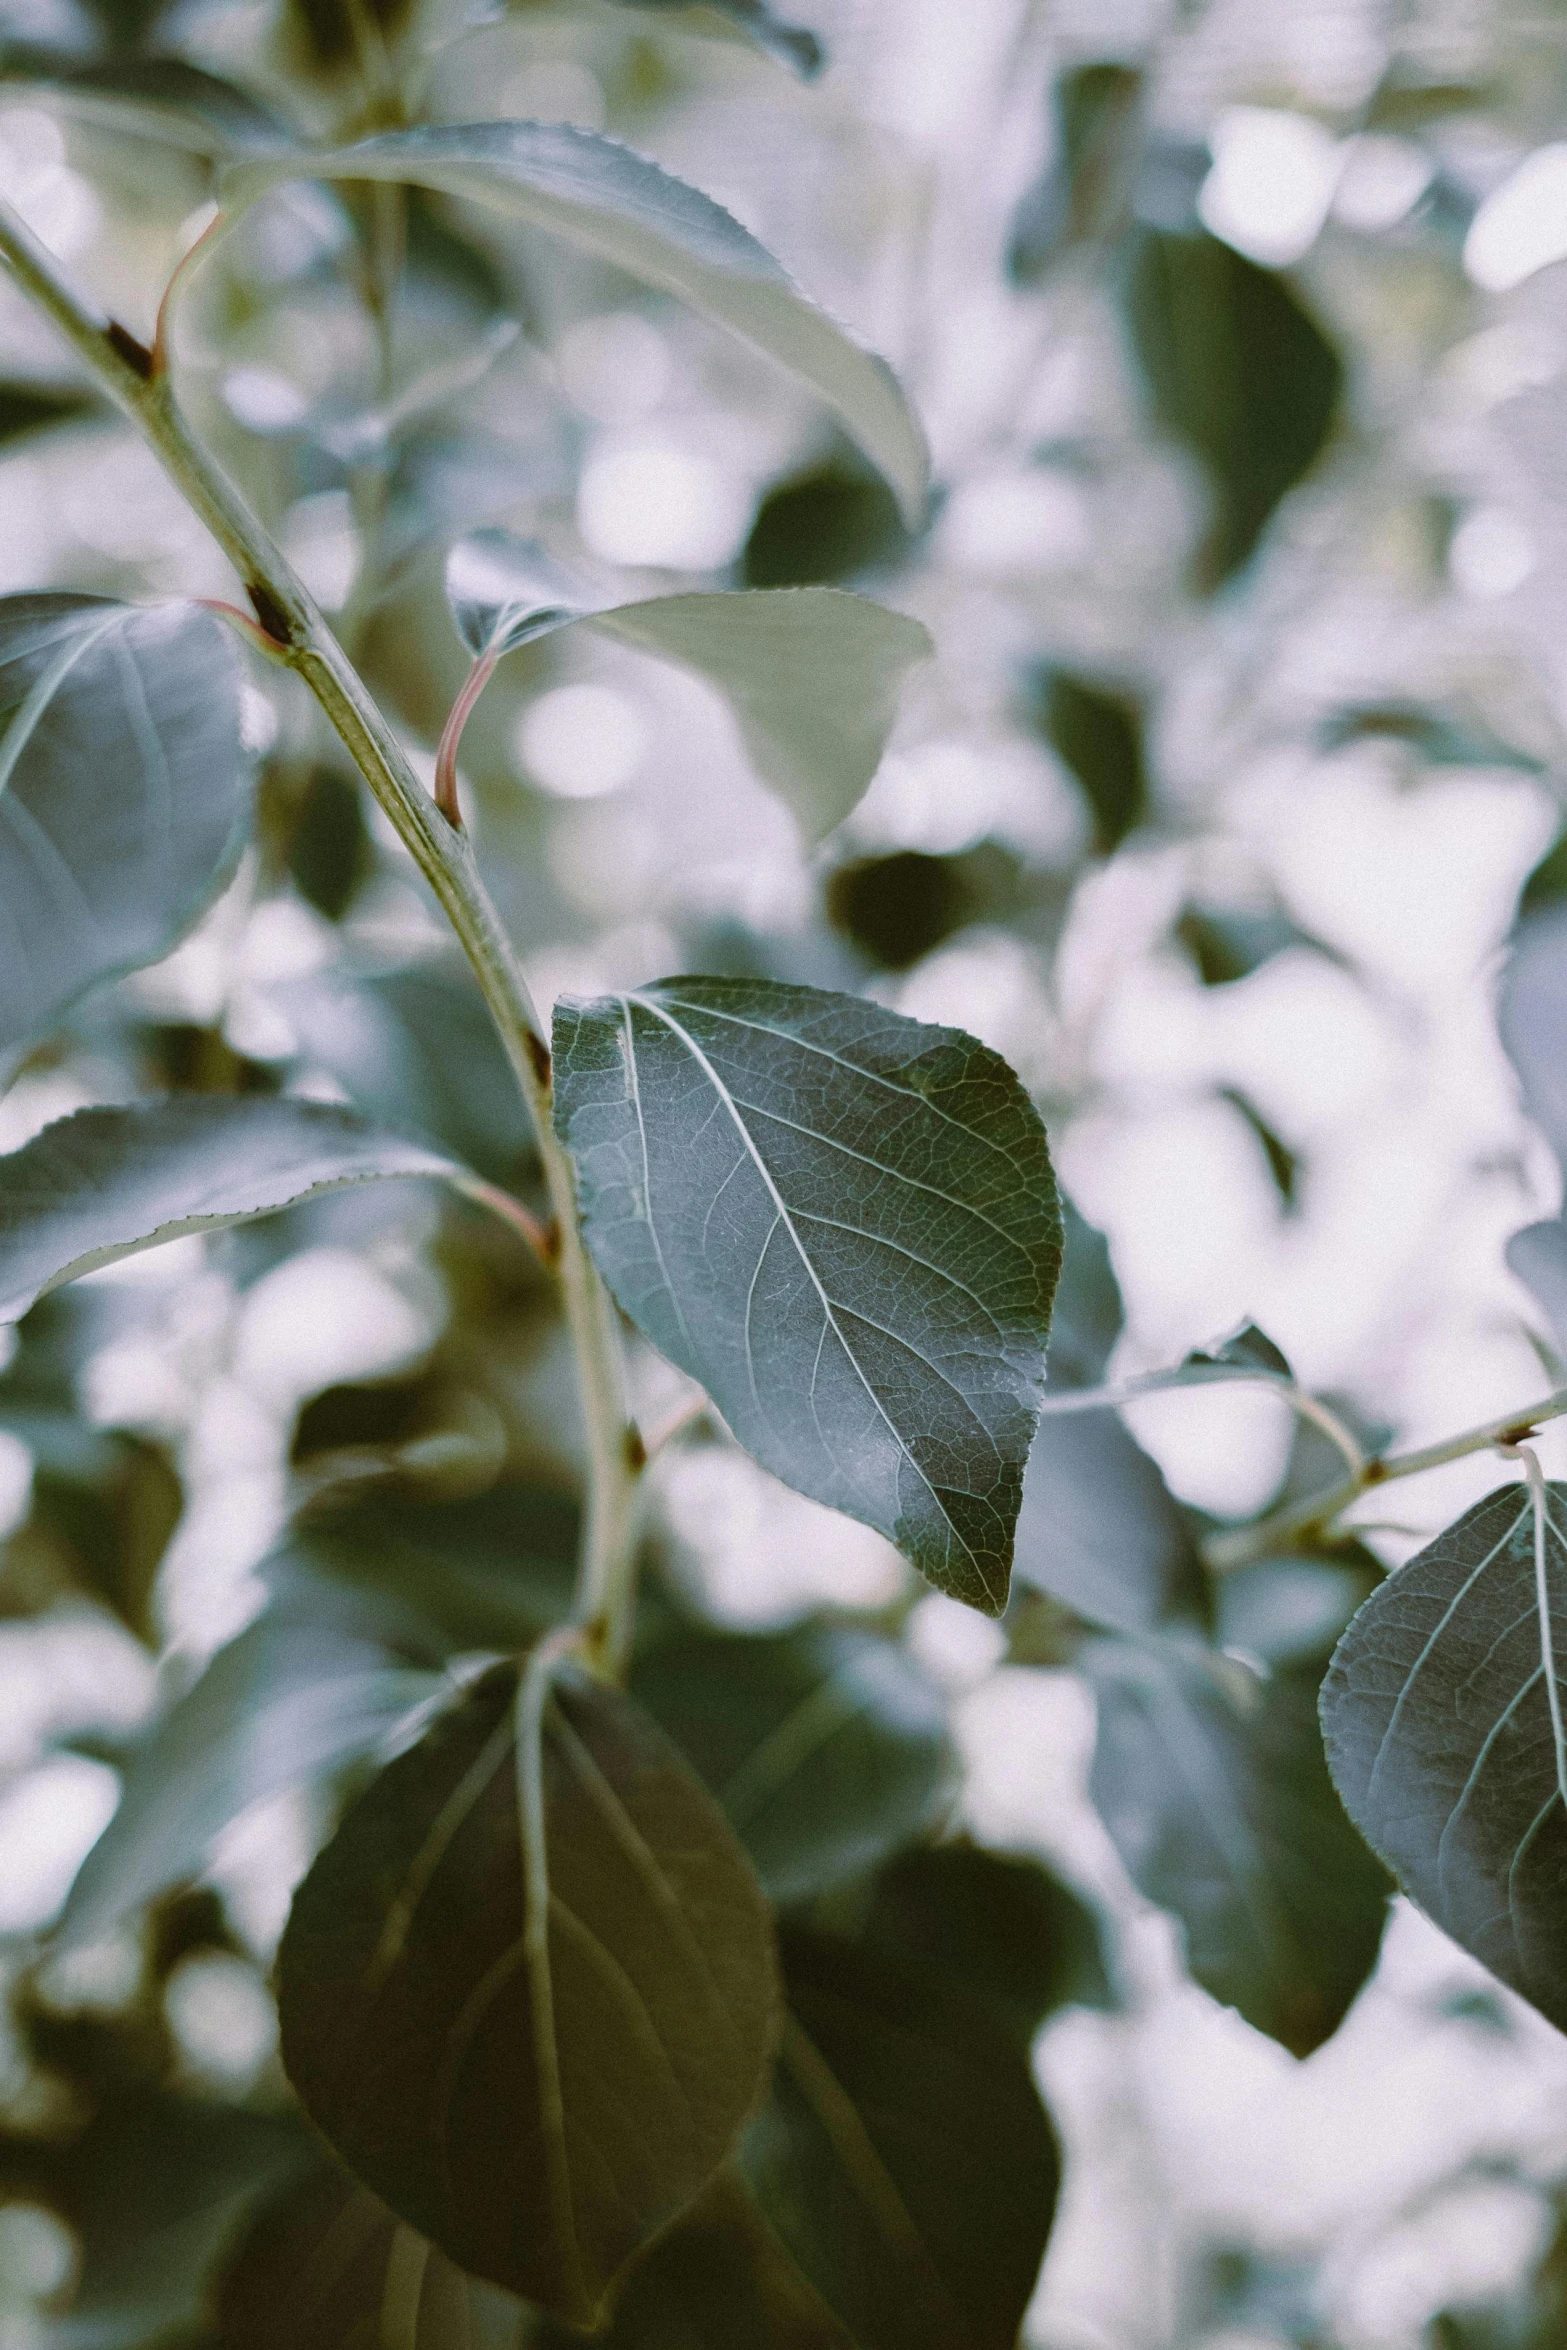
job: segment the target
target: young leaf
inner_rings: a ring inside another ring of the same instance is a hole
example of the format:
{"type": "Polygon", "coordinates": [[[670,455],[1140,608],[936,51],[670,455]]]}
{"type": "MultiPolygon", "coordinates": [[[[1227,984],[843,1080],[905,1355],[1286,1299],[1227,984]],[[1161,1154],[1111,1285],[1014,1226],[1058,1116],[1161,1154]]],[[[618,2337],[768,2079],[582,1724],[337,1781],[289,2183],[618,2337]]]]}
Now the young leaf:
{"type": "Polygon", "coordinates": [[[1200,1985],[1299,2056],[1331,2036],[1376,1960],[1390,1888],[1382,1871],[1347,1826],[1325,1767],[1315,1708],[1320,1667],[1283,1664],[1263,1683],[1237,1663],[1173,1645],[1095,1644],[1082,1655],[1099,1710],[1090,1792],[1131,1876],[1147,1898],[1174,1912],[1185,1928],[1188,1966],[1200,1985]]]}
{"type": "Polygon", "coordinates": [[[1358,1828],[1429,1915],[1496,1975],[1567,2031],[1567,1757],[1559,1686],[1567,1661],[1567,1486],[1552,1482],[1538,1524],[1527,1485],[1511,1482],[1475,1505],[1373,1593],[1342,1635],[1322,1696],[1322,1719],[1334,1783],[1358,1828]]]}
{"type": "Polygon", "coordinates": [[[892,483],[911,522],[922,514],[928,487],[924,439],[891,370],[799,292],[777,261],[721,205],[615,141],[560,123],[490,122],[431,126],[382,134],[339,149],[244,160],[224,173],[219,193],[226,206],[241,207],[290,177],[406,182],[491,206],[562,237],[650,285],[679,297],[776,359],[810,385],[892,483]]]}
{"type": "Polygon", "coordinates": [[[136,608],[84,594],[43,594],[0,598],[0,1048],[37,1036],[88,986],[168,953],[205,910],[232,868],[249,811],[254,755],[244,736],[238,654],[220,622],[193,604],[136,608]]]}
{"type": "Polygon", "coordinates": [[[843,821],[863,794],[879,765],[905,674],[932,649],[921,624],[855,596],[825,588],[667,597],[616,607],[534,545],[492,528],[457,542],[448,558],[445,584],[458,632],[484,672],[507,651],[571,623],[694,671],[726,698],[759,777],[784,799],[813,843],[843,821]]]}
{"type": "Polygon", "coordinates": [[[926,1825],[948,1789],[953,1766],[943,1704],[903,1648],[873,1634],[818,1624],[775,1636],[738,1636],[695,1631],[651,1644],[632,1670],[631,1690],[698,1769],[748,1850],[762,1886],[776,1902],[796,1901],[856,1874],[926,1825]]]}
{"type": "MultiPolygon", "coordinates": [[[[745,29],[759,45],[792,67],[804,79],[813,79],[827,62],[823,45],[814,33],[787,23],[763,0],[704,0],[707,7],[745,29]]],[[[686,12],[687,0],[618,0],[619,5],[650,10],[686,12]]]]}
{"type": "Polygon", "coordinates": [[[266,1097],[189,1096],[131,1107],[91,1108],[57,1121],[0,1162],[0,1321],[16,1320],[43,1292],[122,1258],[186,1234],[230,1227],[335,1189],[392,1177],[441,1177],[463,1183],[463,1170],[435,1151],[385,1133],[334,1105],[266,1097]]]}
{"type": "Polygon", "coordinates": [[[494,1667],[355,1803],[298,1893],[279,1957],[284,2063],[311,2116],[350,2168],[461,2267],[536,2301],[574,2326],[593,2326],[621,2269],[719,2170],[764,2089],[776,2029],[775,1961],[767,1909],[731,1829],[663,1735],[623,1696],[535,1661],[524,1681],[512,1665],[494,1667]]]}
{"type": "Polygon", "coordinates": [[[374,1749],[410,1712],[440,1691],[440,1675],[399,1668],[384,1648],[327,1625],[267,1613],[221,1651],[130,1757],[117,1811],[81,1866],[55,1934],[63,1944],[90,1944],[153,1894],[198,1873],[216,1834],[251,1805],[374,1749]]]}
{"type": "Polygon", "coordinates": [[[1059,2153],[1023,2047],[1008,2024],[956,1986],[835,1937],[791,1930],[782,1939],[790,2008],[772,2101],[747,2136],[741,2158],[747,2181],[778,2237],[862,2350],[1012,2350],[1036,2283],[1059,2182],[1059,2153]]]}
{"type": "Polygon", "coordinates": [[[879,1529],[937,1586],[992,1615],[1005,1606],[1024,1462],[1033,1433],[1061,1247],[1061,1220],[1043,1127],[1015,1076],[996,1055],[959,1031],[920,1025],[857,999],[765,981],[700,979],[664,980],[634,993],[556,1006],[556,1125],[577,1166],[587,1241],[621,1306],[663,1353],[704,1385],[742,1444],[786,1483],[879,1529]]]}

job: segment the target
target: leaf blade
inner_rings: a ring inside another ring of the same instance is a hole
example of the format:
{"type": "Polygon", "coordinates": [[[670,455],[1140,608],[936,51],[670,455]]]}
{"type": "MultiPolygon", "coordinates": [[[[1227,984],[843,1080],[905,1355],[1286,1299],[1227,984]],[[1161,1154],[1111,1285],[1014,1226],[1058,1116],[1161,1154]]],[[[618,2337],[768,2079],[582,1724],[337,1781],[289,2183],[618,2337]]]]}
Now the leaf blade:
{"type": "Polygon", "coordinates": [[[16,1045],[43,1031],[86,989],[165,954],[203,913],[233,868],[248,813],[255,754],[245,739],[238,654],[217,620],[192,604],[134,608],[89,595],[41,594],[0,599],[0,1046],[16,1045]],[[105,772],[117,779],[112,796],[102,790],[105,772]]]}
{"type": "Polygon", "coordinates": [[[290,177],[410,182],[493,206],[567,238],[651,285],[686,300],[808,381],[892,483],[911,521],[923,511],[928,474],[923,436],[890,369],[799,293],[775,259],[719,205],[618,142],[560,124],[482,123],[433,126],[378,135],[348,147],[238,162],[223,177],[224,198],[241,205],[290,177]]]}
{"type": "Polygon", "coordinates": [[[614,998],[562,1003],[556,1011],[556,1127],[579,1168],[586,1237],[618,1301],[654,1344],[705,1385],[741,1443],[785,1482],[881,1530],[940,1588],[992,1614],[1005,1605],[1024,1461],[1033,1435],[1060,1250],[1059,1211],[1043,1127],[1007,1065],[960,1031],[928,1028],[851,998],[767,982],[680,979],[614,998]]]}
{"type": "Polygon", "coordinates": [[[0,1162],[0,1320],[14,1320],[48,1290],[142,1250],[192,1233],[226,1228],[332,1190],[395,1176],[464,1180],[463,1170],[441,1153],[387,1134],[336,1106],[288,1099],[175,1097],[154,1104],[83,1110],[57,1121],[0,1162]]]}

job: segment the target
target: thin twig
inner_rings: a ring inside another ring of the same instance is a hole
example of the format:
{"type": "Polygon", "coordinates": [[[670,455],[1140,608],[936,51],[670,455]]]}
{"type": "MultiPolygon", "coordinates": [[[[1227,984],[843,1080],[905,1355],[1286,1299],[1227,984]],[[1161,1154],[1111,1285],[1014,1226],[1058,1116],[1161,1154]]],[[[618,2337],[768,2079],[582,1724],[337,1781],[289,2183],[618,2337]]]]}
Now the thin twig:
{"type": "Polygon", "coordinates": [[[1042,1418],[1120,1407],[1147,1396],[1200,1386],[1246,1383],[1270,1387],[1301,1417],[1316,1426],[1340,1451],[1353,1475],[1363,1472],[1367,1458],[1353,1433],[1331,1408],[1284,1374],[1261,1367],[1215,1363],[1187,1364],[1092,1387],[1047,1392],[1040,1405],[1042,1418]]]}

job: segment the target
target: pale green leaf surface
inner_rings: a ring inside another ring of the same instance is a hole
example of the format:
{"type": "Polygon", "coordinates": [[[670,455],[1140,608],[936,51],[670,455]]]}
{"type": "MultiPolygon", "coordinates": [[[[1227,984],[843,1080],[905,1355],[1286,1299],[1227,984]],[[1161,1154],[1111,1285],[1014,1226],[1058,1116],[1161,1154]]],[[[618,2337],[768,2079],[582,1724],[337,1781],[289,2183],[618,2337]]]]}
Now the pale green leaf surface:
{"type": "Polygon", "coordinates": [[[1005,1607],[1024,1462],[1035,1430],[1062,1228],[1044,1131],[1017,1078],[1000,1058],[961,1031],[925,1026],[854,998],[764,980],[667,979],[630,994],[556,1006],[556,1124],[577,1165],[587,1241],[620,1304],[656,1346],[703,1385],[746,1449],[793,1487],[883,1531],[937,1587],[992,1614],[1005,1607]]]}
{"type": "Polygon", "coordinates": [[[447,560],[447,593],[459,633],[475,658],[492,661],[523,644],[572,624],[694,672],[726,699],[757,775],[787,803],[810,842],[823,838],[850,814],[877,771],[907,671],[933,650],[920,623],[844,591],[822,587],[684,595],[615,605],[532,543],[491,528],[456,542],[447,560]]]}
{"type": "Polygon", "coordinates": [[[463,1181],[456,1163],[425,1146],[387,1134],[337,1106],[287,1099],[190,1096],[130,1107],[91,1108],[57,1121],[0,1162],[0,1321],[16,1320],[43,1292],[144,1249],[191,1233],[226,1228],[345,1186],[392,1177],[439,1177],[463,1181]]]}
{"type": "Polygon", "coordinates": [[[1567,1484],[1549,1483],[1539,1543],[1529,1488],[1513,1481],[1475,1505],[1372,1593],[1344,1632],[1322,1693],[1322,1717],[1332,1775],[1352,1820],[1421,1907],[1491,1971],[1567,2031],[1567,1744],[1562,1731],[1562,1682],[1567,1673],[1567,1484]]]}
{"type": "Polygon", "coordinates": [[[402,1720],[441,1689],[441,1675],[398,1668],[383,1647],[325,1624],[267,1614],[223,1648],[128,1759],[119,1807],[78,1872],[55,1935],[63,1944],[91,1944],[154,1893],[198,1874],[216,1835],[249,1807],[377,1747],[402,1720]]]}
{"type": "Polygon", "coordinates": [[[719,204],[627,147],[566,124],[500,122],[429,126],[371,137],[348,147],[246,159],[225,172],[220,189],[226,208],[237,208],[292,177],[417,184],[490,207],[560,236],[659,290],[675,295],[764,351],[811,386],[892,484],[911,521],[922,516],[927,492],[927,458],[922,433],[891,370],[800,292],[774,257],[719,204]]]}
{"type": "Polygon", "coordinates": [[[93,596],[42,593],[0,599],[0,1048],[41,1034],[88,986],[162,957],[204,912],[233,866],[248,817],[255,757],[244,736],[239,656],[221,623],[191,603],[138,609],[93,596]]]}

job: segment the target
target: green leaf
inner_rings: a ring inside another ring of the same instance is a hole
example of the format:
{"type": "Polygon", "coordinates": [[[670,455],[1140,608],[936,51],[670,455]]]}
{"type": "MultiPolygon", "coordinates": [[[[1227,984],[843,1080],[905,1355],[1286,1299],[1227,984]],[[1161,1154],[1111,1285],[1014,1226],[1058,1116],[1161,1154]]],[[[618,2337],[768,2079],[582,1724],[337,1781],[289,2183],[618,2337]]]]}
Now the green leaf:
{"type": "Polygon", "coordinates": [[[1101,1925],[1084,1902],[1036,1860],[994,1852],[968,1841],[899,1853],[881,1870],[857,1938],[861,1945],[938,1977],[991,2007],[1027,2046],[1046,2017],[1066,2005],[1110,2010],[1117,2004],[1108,1974],[1101,1925]]]}
{"type": "Polygon", "coordinates": [[[297,1612],[326,1613],[360,1636],[443,1662],[455,1654],[521,1649],[569,1613],[579,1541],[579,1509],[573,1497],[527,1485],[505,1485],[456,1501],[416,1502],[395,1491],[374,1490],[330,1511],[316,1509],[299,1518],[260,1572],[278,1599],[297,1612]]]}
{"type": "Polygon", "coordinates": [[[1404,744],[1428,766],[1509,769],[1535,774],[1544,773],[1545,761],[1503,738],[1483,715],[1457,704],[1444,708],[1400,701],[1351,704],[1327,717],[1318,728],[1319,746],[1330,751],[1364,740],[1386,740],[1404,744]]]}
{"type": "Polygon", "coordinates": [[[204,912],[232,869],[249,814],[254,756],[244,737],[238,655],[221,623],[192,604],[134,608],[93,596],[48,593],[0,600],[0,1048],[36,1036],[91,985],[165,955],[204,912]]]}
{"type": "Polygon", "coordinates": [[[446,586],[458,630],[475,659],[492,661],[528,641],[572,624],[693,671],[725,696],[757,774],[787,803],[812,843],[835,828],[859,801],[879,766],[906,671],[933,650],[921,624],[858,597],[827,588],[678,596],[614,606],[532,544],[492,528],[459,541],[447,559],[446,586]]]}
{"type": "Polygon", "coordinates": [[[1410,1894],[1445,1931],[1561,2029],[1567,2029],[1567,1753],[1559,1690],[1567,1649],[1567,1486],[1552,1482],[1538,1528],[1527,1485],[1512,1482],[1475,1505],[1372,1594],[1341,1638],[1321,1697],[1331,1773],[1351,1818],[1410,1894]]]}
{"type": "Polygon", "coordinates": [[[1062,1231],[1044,1131],[1017,1078],[996,1055],[959,1031],[925,1026],[852,998],[760,980],[667,980],[628,994],[556,1006],[556,1125],[577,1166],[586,1238],[618,1302],[657,1347],[704,1386],[742,1444],[789,1485],[879,1529],[938,1587],[993,1615],[1005,1606],[1024,1461],[1034,1432],[1062,1231]]]}
{"type": "Polygon", "coordinates": [[[776,1966],[766,1905],[728,1824],[659,1730],[617,1692],[536,1659],[525,1682],[511,1664],[494,1667],[357,1801],[298,1892],[279,1958],[284,2064],[312,2119],[359,2177],[461,2267],[538,2302],[575,2326],[593,2326],[621,2269],[718,2171],[763,2092],[776,2031],[776,1966]]]}
{"type": "Polygon", "coordinates": [[[1149,790],[1144,760],[1141,711],[1131,698],[1058,669],[1043,672],[1034,685],[1036,725],[1080,787],[1093,820],[1095,853],[1109,856],[1149,813],[1149,790]]]}
{"type": "Polygon", "coordinates": [[[367,1118],[391,1128],[417,1131],[489,1180],[514,1188],[537,1159],[531,1122],[481,994],[466,964],[454,958],[371,970],[345,962],[275,988],[274,997],[311,1061],[331,1074],[367,1118]]]}
{"type": "Polygon", "coordinates": [[[1124,301],[1129,334],[1159,423],[1202,462],[1212,483],[1216,512],[1201,564],[1204,585],[1216,586],[1248,560],[1281,499],[1310,469],[1326,444],[1338,410],[1344,373],[1338,353],[1284,280],[1210,235],[1174,232],[1142,226],[1131,242],[1124,301]]]}
{"type": "MultiPolygon", "coordinates": [[[[815,33],[786,23],[764,0],[705,0],[706,8],[744,29],[760,46],[793,68],[804,79],[813,79],[826,64],[826,52],[815,33]]],[[[617,0],[620,6],[690,15],[699,21],[702,10],[686,8],[686,0],[617,0]]]]}
{"type": "Polygon", "coordinates": [[[1022,200],[1014,218],[1007,266],[1015,283],[1035,284],[1063,253],[1087,240],[1102,238],[1116,227],[1127,203],[1140,146],[1142,74],[1122,62],[1095,61],[1072,68],[1061,76],[1054,88],[1054,150],[1043,174],[1022,200]]]}
{"type": "Polygon", "coordinates": [[[1149,1631],[1169,1622],[1206,1623],[1210,1605],[1208,1579],[1189,1524],[1171,1494],[1160,1470],[1111,1408],[1042,1418],[1029,1459],[1016,1535],[1016,1570],[1021,1581],[1063,1602],[1087,1622],[1130,1633],[1149,1631]]]}
{"type": "Polygon", "coordinates": [[[85,61],[69,53],[10,43],[0,46],[0,81],[23,82],[48,89],[70,113],[115,132],[139,135],[214,160],[286,147],[293,137],[283,118],[236,86],[177,57],[123,54],[85,61]]]}
{"type": "Polygon", "coordinates": [[[890,369],[801,294],[775,259],[714,200],[617,142],[563,124],[494,122],[423,127],[376,136],[345,148],[245,160],[224,173],[220,193],[226,206],[240,207],[291,177],[412,183],[495,208],[562,237],[660,290],[677,296],[773,357],[810,385],[892,484],[911,523],[922,514],[927,492],[927,459],[922,433],[890,369]]]}
{"type": "Polygon", "coordinates": [[[777,483],[762,499],[742,558],[742,576],[746,588],[764,590],[837,582],[861,572],[893,566],[908,553],[910,541],[895,500],[879,477],[841,458],[777,483]]]}
{"type": "Polygon", "coordinates": [[[1184,1360],[1192,1366],[1226,1366],[1249,1371],[1253,1370],[1288,1381],[1294,1381],[1289,1361],[1277,1346],[1255,1323],[1246,1322],[1209,1350],[1192,1350],[1184,1360]]]}
{"type": "Polygon", "coordinates": [[[1223,907],[1190,905],[1175,924],[1175,935],[1189,954],[1205,987],[1226,986],[1247,977],[1276,955],[1295,945],[1312,943],[1280,908],[1252,911],[1223,907]]]}
{"type": "Polygon", "coordinates": [[[473,1187],[455,1163],[423,1146],[399,1139],[332,1105],[288,1099],[187,1096],[131,1107],[91,1108],[57,1121],[0,1162],[0,1321],[14,1320],[48,1290],[134,1253],[184,1235],[230,1227],[330,1191],[391,1177],[440,1177],[473,1187]]]}
{"type": "Polygon", "coordinates": [[[836,1937],[790,1930],[782,1938],[790,2010],[771,2103],[747,2136],[741,2161],[748,2181],[776,2234],[862,2350],[1013,2350],[1037,2278],[1058,2187],[1060,2157],[1023,2048],[1008,2024],[952,1984],[836,1937]]]}
{"type": "Polygon", "coordinates": [[[384,1648],[329,1625],[268,1613],[221,1651],[129,1757],[118,1809],[81,1867],[56,1930],[56,1939],[67,1945],[92,1943],[152,1895],[199,1873],[216,1835],[250,1806],[377,1748],[413,1710],[440,1692],[440,1675],[397,1668],[384,1648]]]}
{"type": "Polygon", "coordinates": [[[1297,2055],[1305,2055],[1332,2035],[1375,1962],[1390,1890],[1385,1874],[1348,1827],[1328,1776],[1315,1712],[1320,1669],[1314,1662],[1282,1665],[1264,1682],[1236,1661],[1172,1644],[1095,1643],[1081,1657],[1095,1695],[1099,1725],[1089,1790],[1128,1871],[1146,1898],[1175,1913],[1185,1930],[1187,1964],[1200,1985],[1297,2055]]]}
{"type": "Polygon", "coordinates": [[[1505,1250],[1507,1265],[1532,1292],[1543,1311],[1557,1347],[1567,1352],[1567,1221],[1559,1218],[1530,1225],[1512,1236],[1505,1250]]]}
{"type": "Polygon", "coordinates": [[[1054,1307],[1048,1358],[1048,1378],[1053,1387],[1077,1387],[1101,1384],[1124,1323],[1124,1307],[1105,1236],[1087,1222],[1068,1198],[1063,1198],[1064,1257],[1054,1307]]]}
{"type": "Polygon", "coordinates": [[[1529,1114],[1542,1131],[1561,1165],[1567,1168],[1567,1060],[1560,1047],[1567,1026],[1567,905],[1533,914],[1519,924],[1501,984],[1498,1007],[1499,1037],[1518,1075],[1529,1114]]]}
{"type": "Polygon", "coordinates": [[[717,1797],[771,1899],[797,1901],[858,1873],[925,1826],[950,1790],[953,1768],[943,1703],[902,1646],[867,1632],[815,1623],[774,1637],[691,1631],[651,1644],[633,1667],[630,1689],[681,1749],[717,1797]]]}
{"type": "Polygon", "coordinates": [[[289,874],[304,900],[331,921],[340,920],[364,883],[374,874],[376,857],[373,839],[366,819],[362,787],[356,778],[324,763],[314,768],[288,822],[286,857],[289,874]]]}

